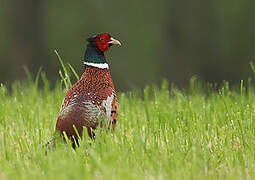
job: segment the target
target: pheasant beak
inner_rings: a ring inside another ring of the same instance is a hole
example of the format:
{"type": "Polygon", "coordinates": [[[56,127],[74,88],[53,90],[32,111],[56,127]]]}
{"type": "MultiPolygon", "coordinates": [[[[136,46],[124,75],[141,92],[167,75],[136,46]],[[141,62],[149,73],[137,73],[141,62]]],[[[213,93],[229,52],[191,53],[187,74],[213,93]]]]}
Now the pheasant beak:
{"type": "Polygon", "coordinates": [[[117,40],[111,37],[110,39],[111,41],[107,43],[109,44],[116,45],[120,45],[121,47],[121,45],[120,41],[117,40]]]}

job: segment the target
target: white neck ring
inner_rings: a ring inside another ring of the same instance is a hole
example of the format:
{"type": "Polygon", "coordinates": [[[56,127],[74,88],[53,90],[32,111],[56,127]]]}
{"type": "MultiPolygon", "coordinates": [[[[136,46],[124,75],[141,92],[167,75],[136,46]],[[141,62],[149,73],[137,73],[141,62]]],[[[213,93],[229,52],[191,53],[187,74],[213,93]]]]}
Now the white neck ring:
{"type": "Polygon", "coordinates": [[[109,65],[106,63],[96,63],[84,62],[85,65],[89,65],[90,66],[99,68],[104,69],[109,69],[109,65]]]}

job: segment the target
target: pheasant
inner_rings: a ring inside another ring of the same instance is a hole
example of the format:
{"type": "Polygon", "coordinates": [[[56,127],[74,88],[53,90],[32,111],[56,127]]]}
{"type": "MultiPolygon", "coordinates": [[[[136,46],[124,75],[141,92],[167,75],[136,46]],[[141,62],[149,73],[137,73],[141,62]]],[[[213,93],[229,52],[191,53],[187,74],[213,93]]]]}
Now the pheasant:
{"type": "Polygon", "coordinates": [[[61,106],[56,125],[56,131],[62,134],[65,132],[68,138],[70,138],[74,145],[74,141],[78,142],[78,138],[82,136],[83,128],[87,128],[87,132],[92,139],[95,136],[93,131],[100,125],[107,124],[108,129],[112,128],[113,131],[116,125],[118,113],[117,97],[112,79],[104,53],[113,45],[121,45],[121,43],[113,38],[109,34],[103,33],[102,34],[98,34],[87,39],[88,43],[84,58],[84,72],[81,77],[67,92],[61,106]]]}

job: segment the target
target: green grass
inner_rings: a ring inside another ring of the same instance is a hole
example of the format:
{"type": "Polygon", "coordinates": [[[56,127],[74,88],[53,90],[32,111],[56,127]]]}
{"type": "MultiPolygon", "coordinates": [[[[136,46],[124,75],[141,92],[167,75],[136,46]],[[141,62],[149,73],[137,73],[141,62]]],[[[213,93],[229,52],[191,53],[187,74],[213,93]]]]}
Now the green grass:
{"type": "MultiPolygon", "coordinates": [[[[87,135],[81,140],[79,148],[75,151],[67,144],[57,141],[56,148],[51,150],[45,156],[45,149],[44,144],[53,136],[57,116],[65,91],[59,82],[51,91],[45,73],[38,73],[36,80],[29,80],[23,83],[15,82],[9,90],[2,84],[0,88],[0,179],[87,179],[91,178],[100,179],[255,179],[255,92],[250,81],[245,89],[242,81],[240,88],[231,89],[227,82],[218,91],[211,85],[203,84],[192,78],[190,87],[183,92],[173,87],[169,87],[166,81],[162,83],[162,88],[147,87],[142,91],[137,90],[132,92],[118,94],[119,108],[119,118],[117,124],[116,131],[112,133],[104,129],[97,129],[96,134],[96,141],[91,141],[87,135]],[[43,88],[38,88],[38,81],[43,81],[43,88]]],[[[68,86],[68,82],[62,82],[68,86]]]]}

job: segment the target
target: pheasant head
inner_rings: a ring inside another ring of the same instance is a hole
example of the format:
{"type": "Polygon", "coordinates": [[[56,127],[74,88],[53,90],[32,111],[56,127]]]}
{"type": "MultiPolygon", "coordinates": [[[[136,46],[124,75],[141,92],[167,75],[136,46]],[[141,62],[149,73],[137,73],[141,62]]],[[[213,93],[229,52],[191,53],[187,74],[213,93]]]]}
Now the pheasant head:
{"type": "Polygon", "coordinates": [[[88,65],[101,68],[107,68],[108,70],[108,65],[105,58],[104,53],[105,52],[109,50],[113,45],[121,45],[121,43],[117,40],[110,36],[110,35],[106,33],[102,33],[93,36],[87,39],[88,43],[84,58],[84,64],[87,65],[88,65]]]}

